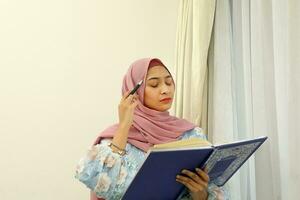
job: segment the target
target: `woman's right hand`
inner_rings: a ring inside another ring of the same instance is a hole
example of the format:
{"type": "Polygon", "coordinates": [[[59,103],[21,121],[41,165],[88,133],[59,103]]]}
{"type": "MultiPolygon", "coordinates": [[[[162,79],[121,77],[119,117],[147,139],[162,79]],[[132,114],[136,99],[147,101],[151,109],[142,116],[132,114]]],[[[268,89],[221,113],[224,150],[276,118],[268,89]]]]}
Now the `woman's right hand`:
{"type": "Polygon", "coordinates": [[[137,94],[131,95],[129,95],[130,91],[127,91],[123,96],[120,102],[118,107],[119,119],[119,125],[123,128],[127,128],[128,130],[131,126],[133,122],[133,116],[135,107],[138,105],[138,96],[137,94]]]}

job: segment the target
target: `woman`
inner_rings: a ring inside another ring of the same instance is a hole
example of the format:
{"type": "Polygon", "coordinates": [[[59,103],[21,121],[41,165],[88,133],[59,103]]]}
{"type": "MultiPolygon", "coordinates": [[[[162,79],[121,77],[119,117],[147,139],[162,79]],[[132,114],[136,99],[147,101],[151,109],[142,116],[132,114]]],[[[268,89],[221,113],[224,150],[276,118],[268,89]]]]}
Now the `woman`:
{"type": "MultiPolygon", "coordinates": [[[[76,178],[78,179],[91,189],[91,200],[104,199],[109,200],[120,199],[136,173],[140,165],[144,160],[147,150],[154,145],[169,142],[196,137],[206,139],[200,128],[193,124],[185,120],[170,116],[168,111],[171,107],[175,89],[175,85],[172,76],[164,64],[158,58],[145,58],[136,61],[132,64],[124,78],[123,83],[122,92],[123,96],[118,107],[119,115],[119,123],[109,127],[101,133],[85,157],[81,159],[77,167],[76,174],[76,178]],[[134,86],[143,79],[143,85],[137,90],[137,94],[129,95],[134,86]]],[[[209,178],[208,174],[200,169],[196,169],[195,172],[184,170],[173,180],[187,187],[178,199],[190,199],[194,200],[211,199],[224,199],[229,198],[225,190],[209,183],[209,178]]]]}

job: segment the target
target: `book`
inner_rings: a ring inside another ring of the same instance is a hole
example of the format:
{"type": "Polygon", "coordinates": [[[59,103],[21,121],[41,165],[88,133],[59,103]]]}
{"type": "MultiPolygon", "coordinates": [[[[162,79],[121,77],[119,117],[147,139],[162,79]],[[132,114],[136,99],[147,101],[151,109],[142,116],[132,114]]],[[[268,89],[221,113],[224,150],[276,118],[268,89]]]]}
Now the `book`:
{"type": "Polygon", "coordinates": [[[224,185],[258,148],[264,143],[267,138],[266,136],[253,139],[233,142],[224,144],[214,145],[205,140],[197,138],[182,140],[164,144],[156,145],[147,152],[145,159],[123,196],[123,200],[141,199],[146,200],[173,200],[177,199],[184,189],[185,186],[175,181],[176,175],[180,174],[182,169],[187,169],[194,172],[196,167],[203,169],[205,166],[211,182],[220,187],[224,185]]]}

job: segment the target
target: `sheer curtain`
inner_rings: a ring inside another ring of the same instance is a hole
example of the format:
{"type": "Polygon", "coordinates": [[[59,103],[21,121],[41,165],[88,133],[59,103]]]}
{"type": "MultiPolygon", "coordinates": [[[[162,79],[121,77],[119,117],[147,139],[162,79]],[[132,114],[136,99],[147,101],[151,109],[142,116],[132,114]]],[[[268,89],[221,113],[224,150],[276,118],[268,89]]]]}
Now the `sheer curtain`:
{"type": "Polygon", "coordinates": [[[207,60],[209,45],[213,23],[215,7],[215,0],[181,0],[179,7],[176,40],[175,64],[176,84],[176,91],[174,104],[175,110],[175,115],[189,120],[203,128],[205,132],[207,125],[207,60]]]}
{"type": "Polygon", "coordinates": [[[264,200],[283,199],[298,199],[297,191],[300,187],[300,172],[298,168],[300,164],[300,151],[297,147],[300,142],[300,137],[297,131],[300,127],[300,23],[300,4],[298,0],[281,1],[271,0],[246,0],[242,1],[228,0],[217,0],[214,29],[209,56],[208,133],[211,141],[218,142],[247,138],[266,134],[269,138],[259,151],[229,182],[232,199],[252,199],[264,200]]]}
{"type": "MultiPolygon", "coordinates": [[[[249,60],[243,60],[243,52],[238,50],[241,45],[241,30],[239,30],[240,24],[243,22],[241,18],[233,18],[233,12],[242,12],[242,9],[235,9],[231,3],[225,0],[221,1],[216,1],[216,11],[213,37],[210,51],[209,68],[209,92],[208,131],[209,139],[215,143],[230,141],[245,138],[250,138],[253,136],[252,125],[252,113],[247,111],[251,110],[251,93],[245,88],[249,88],[251,83],[249,79],[245,79],[244,73],[249,69],[249,60]]],[[[240,200],[255,199],[255,170],[252,158],[238,172],[230,181],[228,185],[232,199],[240,200]]]]}

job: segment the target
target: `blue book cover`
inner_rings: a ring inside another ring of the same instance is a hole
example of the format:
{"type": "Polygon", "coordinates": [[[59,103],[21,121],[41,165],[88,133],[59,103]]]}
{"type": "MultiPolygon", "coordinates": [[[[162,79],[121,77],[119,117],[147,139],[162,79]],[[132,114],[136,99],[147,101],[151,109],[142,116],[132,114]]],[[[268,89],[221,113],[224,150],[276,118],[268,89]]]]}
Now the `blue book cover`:
{"type": "Polygon", "coordinates": [[[207,167],[211,182],[219,186],[223,186],[231,177],[243,164],[259,147],[268,137],[260,137],[260,138],[219,145],[204,147],[198,147],[173,149],[151,149],[147,154],[147,156],[133,180],[127,189],[122,199],[127,200],[143,199],[144,200],[176,200],[183,190],[185,186],[175,181],[176,175],[180,174],[182,169],[187,169],[195,172],[195,167],[202,168],[207,167]]]}

